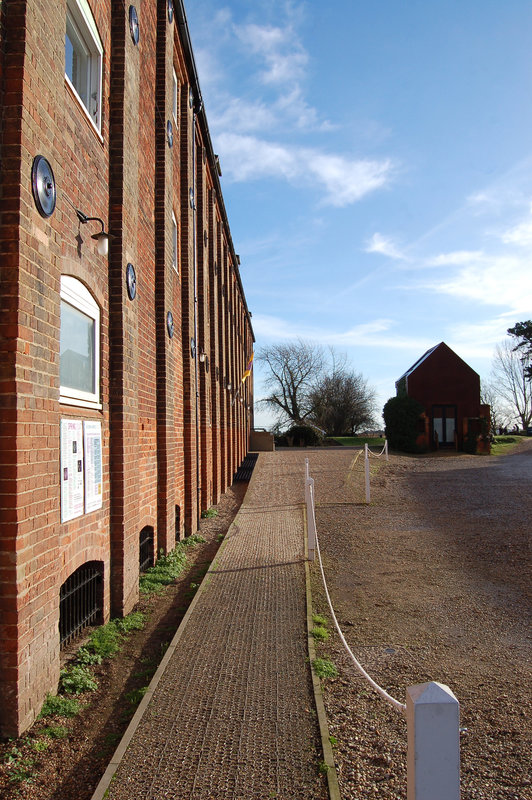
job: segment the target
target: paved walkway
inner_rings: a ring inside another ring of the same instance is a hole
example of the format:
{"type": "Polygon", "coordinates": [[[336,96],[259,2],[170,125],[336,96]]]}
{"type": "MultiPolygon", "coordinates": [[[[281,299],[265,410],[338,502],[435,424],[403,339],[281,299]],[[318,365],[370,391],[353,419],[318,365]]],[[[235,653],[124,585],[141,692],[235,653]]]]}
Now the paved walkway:
{"type": "Polygon", "coordinates": [[[114,800],[204,799],[247,800],[254,798],[322,800],[328,796],[318,765],[322,758],[307,651],[303,502],[304,486],[304,459],[266,452],[259,457],[246,497],[217,557],[173,641],[105,775],[92,798],[114,800]]]}

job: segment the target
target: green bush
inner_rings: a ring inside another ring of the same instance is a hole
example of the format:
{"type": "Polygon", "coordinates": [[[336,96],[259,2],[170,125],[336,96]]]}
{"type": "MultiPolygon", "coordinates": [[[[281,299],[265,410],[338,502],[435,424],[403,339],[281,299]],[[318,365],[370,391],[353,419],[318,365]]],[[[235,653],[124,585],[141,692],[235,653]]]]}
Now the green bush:
{"type": "Polygon", "coordinates": [[[386,429],[386,438],[391,449],[412,453],[419,452],[423,449],[418,446],[416,441],[420,431],[420,417],[424,410],[423,406],[416,400],[406,395],[402,394],[388,400],[384,406],[383,413],[386,429]]]}
{"type": "Polygon", "coordinates": [[[321,444],[323,440],[323,435],[316,429],[310,426],[304,425],[294,425],[287,431],[285,435],[288,442],[293,442],[293,446],[315,446],[321,444]]]}

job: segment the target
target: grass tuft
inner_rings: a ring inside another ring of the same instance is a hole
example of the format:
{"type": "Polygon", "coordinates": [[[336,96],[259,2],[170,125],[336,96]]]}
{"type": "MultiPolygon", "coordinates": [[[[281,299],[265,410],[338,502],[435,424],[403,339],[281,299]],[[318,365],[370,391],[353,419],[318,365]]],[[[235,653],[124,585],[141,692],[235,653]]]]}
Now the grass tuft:
{"type": "Polygon", "coordinates": [[[313,668],[316,675],[321,679],[332,678],[337,677],[338,671],[334,663],[327,659],[323,658],[316,658],[312,663],[313,668]]]}
{"type": "Polygon", "coordinates": [[[311,634],[315,640],[321,641],[325,641],[329,639],[329,631],[325,627],[321,626],[317,626],[312,629],[311,634]]]}

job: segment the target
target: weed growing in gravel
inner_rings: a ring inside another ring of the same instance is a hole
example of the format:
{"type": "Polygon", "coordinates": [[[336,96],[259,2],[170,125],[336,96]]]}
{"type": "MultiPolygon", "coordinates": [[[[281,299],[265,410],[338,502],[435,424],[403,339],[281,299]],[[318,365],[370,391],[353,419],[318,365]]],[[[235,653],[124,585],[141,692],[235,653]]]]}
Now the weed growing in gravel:
{"type": "Polygon", "coordinates": [[[76,716],[79,713],[80,707],[79,701],[67,698],[60,695],[50,695],[49,693],[42,707],[39,717],[42,718],[51,716],[72,717],[76,716]]]}
{"type": "Polygon", "coordinates": [[[142,612],[134,612],[121,619],[112,620],[106,624],[95,629],[91,634],[88,642],[84,648],[80,648],[81,658],[78,651],[78,659],[82,664],[93,663],[101,663],[102,659],[112,657],[119,649],[124,636],[136,630],[141,630],[145,627],[146,617],[142,612]]]}
{"type": "Polygon", "coordinates": [[[91,672],[86,666],[74,665],[61,670],[59,686],[61,691],[67,694],[80,694],[87,691],[96,691],[98,688],[98,683],[91,672]]]}
{"type": "Polygon", "coordinates": [[[320,761],[318,767],[320,774],[327,774],[329,770],[329,766],[323,761],[320,761]]]}
{"type": "Polygon", "coordinates": [[[161,554],[156,564],[140,576],[139,585],[140,593],[145,594],[160,593],[165,586],[173,582],[184,570],[187,564],[187,556],[186,552],[188,548],[199,543],[205,542],[204,538],[198,535],[194,535],[186,538],[179,542],[174,549],[166,555],[161,554]]]}
{"type": "Polygon", "coordinates": [[[333,678],[338,675],[338,671],[334,663],[327,659],[323,658],[316,658],[312,663],[313,668],[315,673],[320,679],[333,678]]]}
{"type": "Polygon", "coordinates": [[[210,508],[205,510],[201,513],[201,517],[204,518],[213,518],[217,516],[218,514],[218,510],[213,507],[210,508]]]}
{"type": "Polygon", "coordinates": [[[313,614],[312,619],[314,625],[320,626],[327,627],[327,620],[323,615],[317,614],[313,614]]]}
{"type": "Polygon", "coordinates": [[[146,615],[141,612],[133,612],[123,618],[115,620],[116,627],[122,634],[126,635],[132,631],[141,630],[145,627],[146,621],[146,615]]]}
{"type": "Polygon", "coordinates": [[[20,783],[24,782],[29,783],[33,782],[33,770],[36,762],[33,759],[24,757],[22,751],[16,746],[14,746],[6,755],[4,761],[7,765],[9,770],[9,783],[20,783]]]}
{"type": "Polygon", "coordinates": [[[317,626],[312,629],[311,634],[315,640],[321,641],[325,641],[329,639],[329,633],[326,627],[321,626],[317,626]]]}
{"type": "Polygon", "coordinates": [[[80,647],[76,654],[76,659],[79,664],[87,666],[98,665],[102,663],[102,656],[98,653],[93,652],[89,651],[86,647],[80,647]]]}
{"type": "Polygon", "coordinates": [[[140,688],[131,691],[125,695],[127,701],[132,705],[137,706],[140,702],[148,690],[148,685],[140,688]]]}
{"type": "Polygon", "coordinates": [[[49,748],[50,744],[49,740],[44,740],[36,739],[31,742],[31,746],[36,752],[40,752],[44,751],[49,748]]]}
{"type": "Polygon", "coordinates": [[[62,739],[68,737],[68,730],[63,726],[48,726],[40,730],[39,734],[45,737],[55,739],[62,739]]]}

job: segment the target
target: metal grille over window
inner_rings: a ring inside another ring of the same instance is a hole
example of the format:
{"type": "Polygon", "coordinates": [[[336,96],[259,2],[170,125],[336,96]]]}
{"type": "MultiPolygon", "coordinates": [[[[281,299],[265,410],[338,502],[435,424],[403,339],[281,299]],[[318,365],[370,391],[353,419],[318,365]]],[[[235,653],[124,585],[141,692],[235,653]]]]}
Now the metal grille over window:
{"type": "Polygon", "coordinates": [[[102,619],[103,595],[102,566],[97,563],[93,562],[81,566],[65,581],[60,590],[60,617],[59,621],[60,641],[61,649],[78,636],[89,626],[100,623],[102,619]]]}

